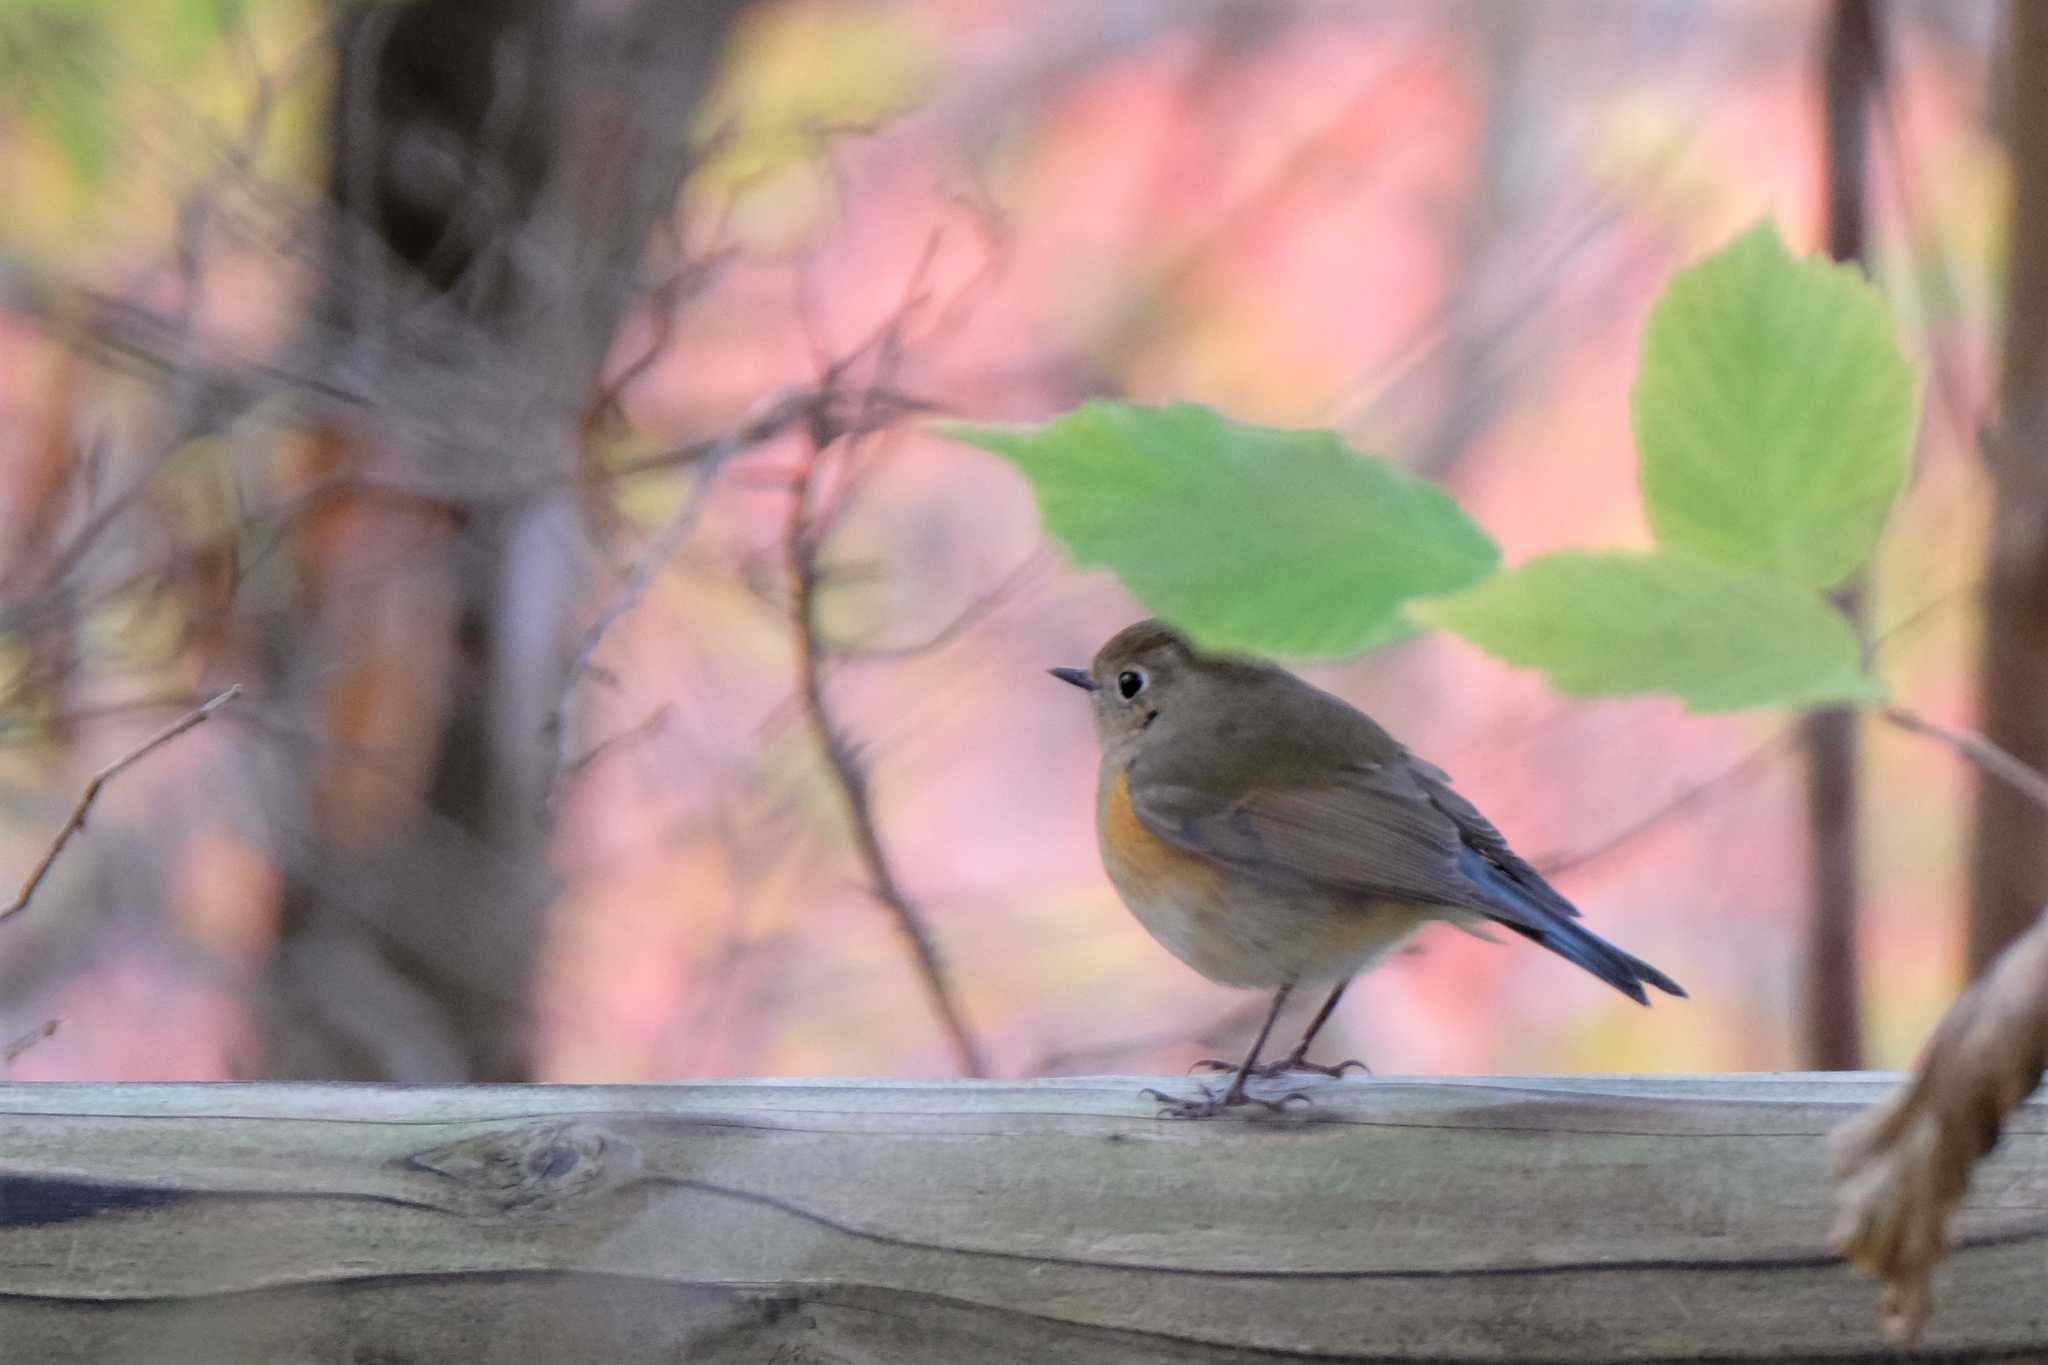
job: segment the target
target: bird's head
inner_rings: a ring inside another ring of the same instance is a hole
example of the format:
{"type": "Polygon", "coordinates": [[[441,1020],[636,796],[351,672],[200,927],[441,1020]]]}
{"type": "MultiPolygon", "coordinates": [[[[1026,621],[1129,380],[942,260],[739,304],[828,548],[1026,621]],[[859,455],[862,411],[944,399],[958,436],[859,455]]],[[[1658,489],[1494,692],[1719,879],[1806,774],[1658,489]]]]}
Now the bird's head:
{"type": "Polygon", "coordinates": [[[1130,740],[1201,686],[1203,660],[1184,635],[1155,618],[1128,626],[1103,645],[1088,668],[1052,668],[1051,675],[1091,693],[1096,726],[1105,747],[1130,740]]]}

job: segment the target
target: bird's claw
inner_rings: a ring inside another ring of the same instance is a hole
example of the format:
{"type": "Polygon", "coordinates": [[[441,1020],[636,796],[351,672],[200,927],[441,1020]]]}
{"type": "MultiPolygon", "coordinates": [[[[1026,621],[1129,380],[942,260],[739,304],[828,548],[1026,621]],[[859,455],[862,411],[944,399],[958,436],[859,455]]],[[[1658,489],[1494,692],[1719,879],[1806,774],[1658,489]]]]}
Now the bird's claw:
{"type": "MultiPolygon", "coordinates": [[[[1273,1079],[1290,1074],[1306,1073],[1341,1078],[1349,1069],[1354,1068],[1367,1075],[1372,1074],[1369,1066],[1361,1060],[1349,1059],[1334,1066],[1306,1061],[1300,1058],[1290,1058],[1255,1066],[1248,1074],[1259,1079],[1273,1079]]],[[[1213,1058],[1197,1060],[1189,1066],[1189,1072],[1201,1071],[1220,1072],[1235,1071],[1239,1064],[1213,1058]]]]}
{"type": "Polygon", "coordinates": [[[1158,1101],[1161,1106],[1160,1117],[1191,1119],[1212,1117],[1229,1108],[1241,1106],[1256,1106],[1274,1114],[1284,1113],[1290,1103],[1298,1101],[1306,1107],[1313,1107],[1313,1099],[1303,1091],[1292,1091],[1272,1099],[1252,1096],[1240,1088],[1233,1087],[1220,1096],[1206,1091],[1198,1098],[1177,1098],[1155,1088],[1147,1088],[1139,1093],[1158,1101]]]}
{"type": "Polygon", "coordinates": [[[1370,1067],[1360,1059],[1349,1059],[1334,1065],[1315,1063],[1304,1060],[1292,1059],[1279,1065],[1283,1072],[1304,1072],[1337,1078],[1345,1075],[1348,1069],[1355,1068],[1365,1075],[1372,1075],[1370,1067]]]}

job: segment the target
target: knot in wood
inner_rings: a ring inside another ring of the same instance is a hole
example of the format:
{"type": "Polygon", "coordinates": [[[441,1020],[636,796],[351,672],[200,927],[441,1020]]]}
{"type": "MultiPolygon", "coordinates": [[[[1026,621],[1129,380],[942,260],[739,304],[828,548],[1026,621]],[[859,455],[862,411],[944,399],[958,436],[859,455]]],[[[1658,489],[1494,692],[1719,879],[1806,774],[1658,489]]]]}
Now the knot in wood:
{"type": "Polygon", "coordinates": [[[615,1183],[637,1162],[637,1154],[629,1143],[593,1125],[575,1122],[520,1122],[417,1153],[407,1159],[406,1165],[441,1178],[462,1196],[464,1208],[496,1212],[550,1208],[615,1183]]]}

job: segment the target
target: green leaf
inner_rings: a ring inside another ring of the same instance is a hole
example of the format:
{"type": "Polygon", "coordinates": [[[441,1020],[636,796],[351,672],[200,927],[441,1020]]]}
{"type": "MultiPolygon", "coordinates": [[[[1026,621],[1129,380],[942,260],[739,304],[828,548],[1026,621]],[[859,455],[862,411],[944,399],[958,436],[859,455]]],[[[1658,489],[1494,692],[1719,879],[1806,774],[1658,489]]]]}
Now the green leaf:
{"type": "Polygon", "coordinates": [[[1030,481],[1044,522],[1077,564],[1107,566],[1144,604],[1208,646],[1298,657],[1337,657],[1412,633],[1399,610],[1406,601],[1469,587],[1497,567],[1498,549],[1441,488],[1352,450],[1328,430],[1285,430],[1237,424],[1202,406],[1145,407],[1097,401],[1036,428],[946,423],[941,433],[1008,458],[1030,481]]]}
{"type": "Polygon", "coordinates": [[[1867,558],[1907,474],[1918,409],[1917,377],[1898,347],[1883,301],[1856,269],[1817,257],[1794,262],[1768,219],[1726,247],[1673,277],[1648,319],[1631,407],[1646,511],[1659,542],[1814,588],[1843,580],[1867,558]]]}
{"type": "Polygon", "coordinates": [[[1848,622],[1814,591],[1684,554],[1556,554],[1540,558],[1457,596],[1413,607],[1412,614],[1455,632],[1509,664],[1542,669],[1560,691],[1584,697],[1659,692],[1676,693],[1692,711],[1729,711],[1752,707],[1872,699],[1882,695],[1881,685],[1863,671],[1858,641],[1848,622]]]}

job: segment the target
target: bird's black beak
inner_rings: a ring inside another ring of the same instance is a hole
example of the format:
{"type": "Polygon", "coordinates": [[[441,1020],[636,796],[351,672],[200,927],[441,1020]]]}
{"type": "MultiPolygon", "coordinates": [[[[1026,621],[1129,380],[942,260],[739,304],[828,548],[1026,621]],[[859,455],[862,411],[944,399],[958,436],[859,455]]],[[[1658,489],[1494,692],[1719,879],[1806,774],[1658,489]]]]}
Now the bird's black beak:
{"type": "Polygon", "coordinates": [[[1065,682],[1090,692],[1097,690],[1099,686],[1086,670],[1067,667],[1056,667],[1048,670],[1051,675],[1065,682]]]}

